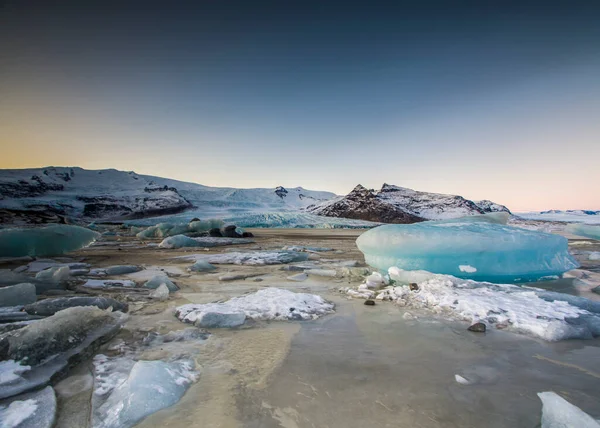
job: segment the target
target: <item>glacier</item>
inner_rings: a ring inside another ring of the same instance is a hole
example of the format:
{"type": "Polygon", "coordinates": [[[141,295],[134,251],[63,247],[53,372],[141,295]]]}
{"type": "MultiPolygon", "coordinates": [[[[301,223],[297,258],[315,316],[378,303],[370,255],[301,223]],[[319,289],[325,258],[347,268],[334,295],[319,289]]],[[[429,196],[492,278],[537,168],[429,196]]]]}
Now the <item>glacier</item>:
{"type": "Polygon", "coordinates": [[[394,266],[407,270],[421,270],[481,281],[498,282],[522,282],[533,281],[549,276],[560,275],[569,270],[576,268],[578,264],[568,251],[568,240],[561,236],[518,228],[479,220],[474,221],[464,218],[447,221],[432,221],[407,225],[383,225],[363,233],[356,241],[358,248],[364,253],[366,263],[376,268],[384,271],[394,266]]]}
{"type": "Polygon", "coordinates": [[[11,257],[30,256],[34,257],[59,255],[82,248],[91,244],[101,235],[97,232],[78,226],[57,224],[48,226],[36,228],[12,228],[0,230],[0,257],[11,257]]]}

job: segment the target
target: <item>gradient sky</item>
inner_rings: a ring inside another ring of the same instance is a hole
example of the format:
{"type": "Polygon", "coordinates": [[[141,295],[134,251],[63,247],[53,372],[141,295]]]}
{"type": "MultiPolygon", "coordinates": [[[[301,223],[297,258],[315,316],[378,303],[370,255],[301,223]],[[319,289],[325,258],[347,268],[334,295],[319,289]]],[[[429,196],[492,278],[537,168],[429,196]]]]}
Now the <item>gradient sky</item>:
{"type": "Polygon", "coordinates": [[[545,209],[600,209],[600,1],[486,1],[421,0],[392,2],[211,0],[207,1],[0,1],[0,168],[19,168],[51,165],[122,169],[216,186],[249,187],[299,186],[345,194],[358,183],[378,189],[385,182],[421,190],[459,194],[472,199],[491,199],[517,211],[545,209]]]}

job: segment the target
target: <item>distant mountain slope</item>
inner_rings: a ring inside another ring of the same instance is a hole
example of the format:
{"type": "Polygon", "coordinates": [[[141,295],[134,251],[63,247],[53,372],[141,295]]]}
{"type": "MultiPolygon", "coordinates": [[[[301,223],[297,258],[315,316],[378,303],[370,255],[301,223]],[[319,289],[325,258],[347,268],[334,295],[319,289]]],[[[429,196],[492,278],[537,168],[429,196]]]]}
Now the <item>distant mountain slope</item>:
{"type": "Polygon", "coordinates": [[[300,187],[289,189],[281,187],[270,189],[243,189],[210,187],[197,184],[110,169],[104,170],[87,170],[75,167],[48,167],[44,168],[13,170],[0,170],[0,221],[10,223],[19,218],[31,218],[36,222],[59,221],[61,216],[89,219],[110,219],[135,218],[177,213],[195,207],[203,209],[212,214],[217,211],[279,211],[298,210],[312,204],[335,197],[334,193],[306,190],[300,187]]]}
{"type": "Polygon", "coordinates": [[[369,190],[359,185],[345,197],[314,205],[306,209],[314,214],[335,217],[343,217],[391,223],[411,223],[424,220],[453,218],[499,211],[510,212],[506,207],[487,200],[475,202],[456,195],[451,195],[423,192],[386,184],[378,191],[369,190]]]}
{"type": "Polygon", "coordinates": [[[515,214],[526,219],[537,220],[570,222],[577,222],[589,224],[600,224],[600,210],[546,210],[548,211],[534,212],[520,212],[515,214]]]}

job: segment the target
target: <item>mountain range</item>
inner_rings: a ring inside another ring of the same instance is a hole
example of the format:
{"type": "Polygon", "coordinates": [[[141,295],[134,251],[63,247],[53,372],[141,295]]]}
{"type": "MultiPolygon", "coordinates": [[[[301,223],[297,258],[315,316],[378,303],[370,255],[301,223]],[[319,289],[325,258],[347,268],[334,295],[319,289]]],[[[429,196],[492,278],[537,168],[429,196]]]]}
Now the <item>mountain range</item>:
{"type": "Polygon", "coordinates": [[[214,187],[112,169],[88,170],[76,167],[47,167],[31,169],[0,170],[0,223],[7,224],[61,222],[76,219],[84,221],[105,220],[124,220],[163,216],[191,211],[198,212],[204,217],[219,217],[225,214],[250,213],[304,212],[321,216],[345,218],[387,223],[411,223],[431,219],[450,218],[496,211],[511,212],[504,206],[488,201],[472,201],[459,196],[422,192],[386,184],[379,191],[369,190],[359,184],[347,196],[338,196],[331,192],[307,190],[301,187],[289,188],[284,187],[247,189],[214,187]]]}

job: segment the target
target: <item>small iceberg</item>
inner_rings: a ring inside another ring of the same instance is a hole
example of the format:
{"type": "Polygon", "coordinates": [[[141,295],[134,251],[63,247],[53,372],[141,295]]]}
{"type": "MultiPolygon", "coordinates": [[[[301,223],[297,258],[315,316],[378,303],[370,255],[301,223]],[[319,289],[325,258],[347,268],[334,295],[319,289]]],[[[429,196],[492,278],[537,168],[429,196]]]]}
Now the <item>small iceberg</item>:
{"type": "Polygon", "coordinates": [[[589,415],[580,409],[553,392],[542,392],[537,394],[543,403],[542,412],[541,428],[600,428],[600,423],[589,415]]]}
{"type": "Polygon", "coordinates": [[[101,234],[86,228],[70,225],[50,225],[50,226],[31,228],[12,228],[0,230],[0,257],[12,257],[29,256],[34,257],[60,255],[70,251],[74,251],[87,246],[94,242],[101,234]]]}
{"type": "Polygon", "coordinates": [[[393,266],[406,270],[421,270],[463,278],[500,283],[534,281],[546,276],[560,275],[569,270],[576,268],[578,264],[569,252],[567,239],[561,236],[507,226],[502,224],[468,218],[445,221],[434,221],[412,224],[385,225],[367,231],[357,239],[357,246],[364,253],[366,262],[373,267],[384,271],[393,266]]]}

